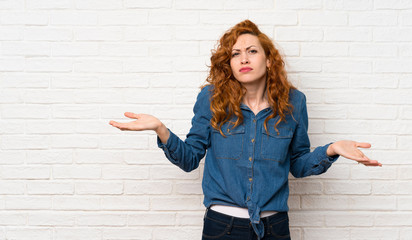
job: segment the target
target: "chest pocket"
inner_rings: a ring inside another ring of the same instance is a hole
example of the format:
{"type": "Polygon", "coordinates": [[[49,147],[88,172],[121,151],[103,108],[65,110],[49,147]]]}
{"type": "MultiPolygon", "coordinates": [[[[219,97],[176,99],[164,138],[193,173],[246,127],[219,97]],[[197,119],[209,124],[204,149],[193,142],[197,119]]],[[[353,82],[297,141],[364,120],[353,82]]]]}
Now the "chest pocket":
{"type": "Polygon", "coordinates": [[[262,134],[261,149],[260,153],[263,160],[271,160],[283,163],[286,158],[291,140],[293,136],[293,130],[288,126],[280,126],[283,124],[279,124],[277,128],[278,132],[273,127],[268,125],[268,133],[262,125],[262,134]]]}
{"type": "Polygon", "coordinates": [[[222,125],[222,130],[225,135],[225,137],[220,134],[220,132],[214,129],[212,131],[212,145],[214,154],[216,159],[228,159],[237,160],[241,158],[243,150],[243,144],[245,132],[245,126],[241,125],[231,130],[231,125],[227,124],[222,125]]]}

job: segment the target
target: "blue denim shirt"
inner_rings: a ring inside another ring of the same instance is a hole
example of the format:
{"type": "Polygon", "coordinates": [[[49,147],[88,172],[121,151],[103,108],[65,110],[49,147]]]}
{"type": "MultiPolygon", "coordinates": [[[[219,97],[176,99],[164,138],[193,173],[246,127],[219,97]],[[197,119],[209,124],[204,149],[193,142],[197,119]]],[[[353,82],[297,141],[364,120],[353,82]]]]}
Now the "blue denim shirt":
{"type": "Polygon", "coordinates": [[[194,116],[192,120],[192,126],[184,142],[172,132],[166,144],[162,144],[158,138],[158,146],[163,149],[166,156],[171,162],[187,172],[196,169],[207,151],[202,184],[204,196],[204,204],[207,208],[215,204],[243,207],[248,209],[252,225],[258,236],[263,237],[264,233],[264,228],[260,218],[261,211],[288,211],[287,203],[289,194],[288,181],[289,171],[296,178],[320,174],[326,171],[340,155],[329,157],[326,153],[326,149],[331,143],[318,147],[310,153],[310,144],[307,132],[308,128],[308,120],[305,95],[297,90],[290,90],[290,102],[294,107],[292,115],[286,116],[286,122],[282,122],[277,126],[278,132],[274,129],[274,125],[280,116],[268,120],[266,133],[263,120],[273,112],[270,108],[264,109],[256,115],[243,103],[241,108],[244,119],[243,124],[233,128],[228,122],[221,127],[226,136],[222,136],[219,131],[212,128],[210,122],[212,115],[210,108],[210,101],[212,86],[207,86],[199,93],[194,109],[194,116]]]}

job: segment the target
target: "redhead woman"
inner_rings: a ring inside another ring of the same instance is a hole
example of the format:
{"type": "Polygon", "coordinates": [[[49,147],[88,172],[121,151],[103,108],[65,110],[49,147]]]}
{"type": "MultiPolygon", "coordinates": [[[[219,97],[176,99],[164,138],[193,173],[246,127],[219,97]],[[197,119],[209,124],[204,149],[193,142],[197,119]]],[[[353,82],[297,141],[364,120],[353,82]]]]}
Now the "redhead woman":
{"type": "Polygon", "coordinates": [[[379,162],[370,159],[357,148],[368,148],[372,145],[348,140],[338,141],[317,147],[311,153],[308,135],[308,119],[305,95],[292,86],[288,79],[281,56],[270,39],[251,21],[245,20],[227,31],[221,38],[216,50],[212,52],[210,72],[205,86],[201,89],[194,107],[194,115],[191,128],[184,142],[154,116],[127,112],[125,116],[136,120],[128,123],[110,122],[110,124],[122,130],[154,130],[158,136],[158,144],[170,161],[185,171],[189,172],[197,168],[201,159],[206,155],[202,185],[206,210],[203,229],[202,239],[266,240],[279,239],[290,239],[287,201],[289,196],[288,179],[289,172],[295,177],[299,178],[324,173],[341,156],[358,162],[367,166],[382,166],[379,162]]]}

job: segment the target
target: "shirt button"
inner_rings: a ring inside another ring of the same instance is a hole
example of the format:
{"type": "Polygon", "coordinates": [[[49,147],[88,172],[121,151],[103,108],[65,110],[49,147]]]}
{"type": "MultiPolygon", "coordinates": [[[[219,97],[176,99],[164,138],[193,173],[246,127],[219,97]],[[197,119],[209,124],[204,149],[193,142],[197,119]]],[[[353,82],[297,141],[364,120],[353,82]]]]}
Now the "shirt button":
{"type": "Polygon", "coordinates": [[[247,201],[251,200],[250,199],[250,197],[247,197],[247,201]]]}
{"type": "Polygon", "coordinates": [[[255,139],[252,139],[251,142],[254,143],[255,139]]]}
{"type": "Polygon", "coordinates": [[[252,157],[249,157],[249,161],[252,161],[252,157]]]}
{"type": "Polygon", "coordinates": [[[253,119],[253,122],[256,123],[256,121],[257,120],[253,119]]]}
{"type": "Polygon", "coordinates": [[[251,178],[249,178],[249,180],[251,183],[253,179],[251,178]]]}

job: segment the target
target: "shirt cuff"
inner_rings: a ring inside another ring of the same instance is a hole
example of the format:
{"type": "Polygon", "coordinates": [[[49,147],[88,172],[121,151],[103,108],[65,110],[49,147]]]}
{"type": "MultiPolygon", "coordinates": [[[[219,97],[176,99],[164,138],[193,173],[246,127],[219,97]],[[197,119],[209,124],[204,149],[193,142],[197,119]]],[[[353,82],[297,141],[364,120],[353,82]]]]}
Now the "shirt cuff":
{"type": "Polygon", "coordinates": [[[169,133],[169,137],[166,143],[165,144],[163,143],[162,142],[158,136],[157,137],[157,143],[158,147],[162,149],[164,152],[166,156],[170,161],[174,162],[176,161],[174,153],[176,151],[178,143],[179,138],[169,129],[168,128],[169,133]]]}
{"type": "Polygon", "coordinates": [[[333,163],[338,159],[340,155],[336,155],[330,156],[327,155],[327,150],[329,146],[330,145],[334,143],[332,142],[328,144],[326,144],[326,145],[321,148],[323,148],[321,152],[320,150],[320,154],[322,154],[320,158],[322,162],[322,163],[326,163],[331,165],[333,163]]]}

